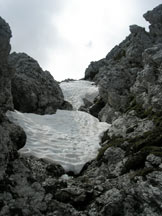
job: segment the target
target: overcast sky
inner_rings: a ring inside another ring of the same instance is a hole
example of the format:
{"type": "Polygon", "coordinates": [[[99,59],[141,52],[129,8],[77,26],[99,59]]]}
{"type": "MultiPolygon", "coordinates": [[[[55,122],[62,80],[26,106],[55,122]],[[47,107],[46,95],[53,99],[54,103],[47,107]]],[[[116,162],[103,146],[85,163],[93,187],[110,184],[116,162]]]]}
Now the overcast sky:
{"type": "Polygon", "coordinates": [[[147,27],[148,25],[142,16],[147,11],[152,9],[161,3],[161,0],[0,0],[0,14],[10,25],[13,37],[11,38],[12,51],[21,52],[25,52],[32,57],[36,59],[44,70],[49,70],[56,80],[60,81],[66,78],[70,78],[79,79],[84,77],[84,73],[90,62],[103,58],[113,47],[121,42],[129,33],[129,25],[134,24],[147,27]]]}

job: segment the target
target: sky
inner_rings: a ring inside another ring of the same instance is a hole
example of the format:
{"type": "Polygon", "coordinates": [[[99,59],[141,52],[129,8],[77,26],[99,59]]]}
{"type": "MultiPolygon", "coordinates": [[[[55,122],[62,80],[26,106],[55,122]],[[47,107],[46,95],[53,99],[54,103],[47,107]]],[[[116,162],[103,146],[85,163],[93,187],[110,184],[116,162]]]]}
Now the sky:
{"type": "Polygon", "coordinates": [[[0,16],[8,22],[12,31],[12,37],[11,41],[12,51],[21,52],[25,52],[39,62],[40,66],[45,70],[49,71],[58,82],[67,78],[80,79],[84,77],[85,69],[87,68],[91,61],[96,61],[106,56],[107,54],[114,46],[119,44],[125,37],[129,35],[129,25],[136,24],[148,28],[149,23],[144,20],[143,15],[144,13],[162,3],[161,0],[27,0],[0,0],[0,16]]]}

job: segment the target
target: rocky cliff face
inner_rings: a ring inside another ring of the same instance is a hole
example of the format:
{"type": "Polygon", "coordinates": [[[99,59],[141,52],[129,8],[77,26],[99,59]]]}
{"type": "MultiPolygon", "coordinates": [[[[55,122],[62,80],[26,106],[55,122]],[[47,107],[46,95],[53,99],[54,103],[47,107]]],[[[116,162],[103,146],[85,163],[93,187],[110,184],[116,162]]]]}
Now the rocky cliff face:
{"type": "Polygon", "coordinates": [[[111,122],[124,112],[125,112],[128,107],[132,97],[136,98],[137,103],[141,104],[144,109],[148,109],[149,105],[155,109],[161,108],[161,100],[158,96],[161,92],[160,82],[161,70],[161,45],[159,44],[161,41],[162,28],[161,19],[162,19],[161,10],[162,5],[161,5],[152,11],[148,12],[144,15],[145,19],[150,22],[150,32],[146,32],[145,29],[136,25],[130,26],[130,30],[131,34],[120,44],[113,49],[111,51],[105,58],[97,62],[92,62],[86,70],[85,75],[85,79],[92,80],[96,82],[100,87],[100,95],[101,99],[105,102],[105,107],[101,109],[98,114],[99,118],[103,121],[111,122]]]}
{"type": "Polygon", "coordinates": [[[11,37],[11,31],[9,26],[1,17],[0,22],[0,62],[0,78],[1,76],[0,83],[0,109],[4,111],[5,111],[8,109],[13,109],[12,97],[11,92],[11,87],[10,82],[11,84],[11,78],[8,78],[13,76],[13,73],[8,65],[8,60],[7,60],[10,50],[10,46],[9,41],[11,37]]]}
{"type": "MultiPolygon", "coordinates": [[[[92,62],[86,71],[85,78],[96,82],[100,87],[100,97],[90,110],[103,121],[112,122],[112,125],[102,138],[101,148],[96,159],[87,164],[80,175],[74,178],[65,176],[60,178],[64,171],[60,166],[49,164],[31,157],[24,158],[17,155],[17,149],[21,148],[25,143],[25,135],[22,129],[9,122],[4,112],[9,109],[13,109],[11,90],[11,78],[13,74],[8,65],[7,58],[10,48],[9,41],[11,34],[9,27],[2,18],[0,21],[0,114],[0,215],[4,216],[13,215],[22,215],[26,216],[30,215],[83,216],[151,216],[160,216],[162,211],[162,186],[161,182],[162,176],[162,103],[162,93],[161,89],[162,75],[162,4],[151,11],[147,12],[144,16],[150,23],[150,32],[147,32],[141,27],[134,25],[130,27],[131,34],[118,46],[117,46],[103,59],[97,62],[92,62]]],[[[21,66],[19,56],[20,54],[14,54],[13,60],[17,75],[12,86],[12,89],[18,80],[28,79],[24,75],[19,77],[23,67],[27,69],[27,73],[34,74],[28,71],[30,64],[38,66],[35,62],[26,55],[23,54],[24,62],[25,66],[21,66]]],[[[33,86],[31,92],[36,89],[33,86]]],[[[27,107],[24,103],[22,107],[27,107]]],[[[31,93],[28,97],[32,97],[31,93]]]]}
{"type": "MultiPolygon", "coordinates": [[[[11,90],[11,79],[14,75],[12,70],[11,69],[8,65],[8,58],[7,60],[10,50],[10,46],[9,41],[11,36],[11,32],[9,27],[7,23],[1,18],[0,19],[0,210],[5,201],[3,198],[3,194],[6,193],[9,188],[9,184],[8,183],[12,181],[7,177],[7,173],[9,173],[10,168],[9,168],[14,159],[18,157],[17,150],[24,146],[25,144],[26,137],[24,132],[20,127],[15,125],[9,121],[5,115],[5,112],[9,109],[13,109],[12,97],[11,90]]],[[[3,214],[0,213],[2,216],[3,214]]]]}
{"type": "Polygon", "coordinates": [[[11,79],[13,76],[13,72],[9,66],[8,65],[8,58],[7,60],[10,50],[10,46],[9,41],[11,36],[11,32],[8,24],[1,18],[0,19],[0,163],[0,170],[1,178],[3,178],[3,175],[7,166],[7,164],[14,156],[17,150],[25,144],[25,135],[22,129],[8,121],[4,114],[8,109],[13,109],[12,97],[11,90],[11,79]]]}
{"type": "Polygon", "coordinates": [[[162,118],[161,99],[162,91],[161,87],[162,63],[162,36],[162,4],[143,15],[150,23],[150,31],[146,32],[143,28],[134,25],[130,27],[131,34],[118,46],[117,46],[103,59],[97,62],[92,62],[86,70],[84,79],[93,80],[100,86],[100,98],[89,111],[93,114],[96,107],[98,108],[98,117],[103,121],[111,122],[112,125],[106,134],[103,140],[102,147],[98,155],[97,162],[98,168],[93,164],[97,163],[93,162],[84,173],[88,176],[93,175],[93,179],[100,179],[99,187],[103,186],[104,193],[91,205],[90,209],[95,209],[92,215],[160,215],[161,209],[160,205],[161,201],[161,187],[159,181],[161,175],[162,159],[161,149],[162,147],[162,135],[161,137],[162,127],[161,122],[162,118]],[[104,101],[105,106],[99,106],[101,101],[104,101]],[[103,174],[106,179],[102,180],[103,174]]]}

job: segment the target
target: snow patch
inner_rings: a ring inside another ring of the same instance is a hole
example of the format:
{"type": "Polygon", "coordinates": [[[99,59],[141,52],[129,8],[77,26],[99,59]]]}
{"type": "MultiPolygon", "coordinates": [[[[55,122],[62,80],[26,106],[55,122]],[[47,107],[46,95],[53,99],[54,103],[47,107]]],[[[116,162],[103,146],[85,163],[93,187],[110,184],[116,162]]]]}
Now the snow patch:
{"type": "Polygon", "coordinates": [[[84,104],[83,100],[84,98],[91,102],[93,102],[96,97],[98,96],[99,92],[98,88],[93,82],[82,80],[77,80],[79,81],[74,81],[64,82],[60,83],[60,86],[64,95],[65,100],[70,102],[73,106],[74,110],[78,110],[84,104]]]}
{"type": "MultiPolygon", "coordinates": [[[[50,115],[41,115],[26,113],[22,113],[17,111],[13,112],[9,111],[7,113],[8,118],[13,122],[19,125],[23,128],[27,135],[27,140],[26,144],[19,152],[26,155],[32,155],[38,158],[43,158],[48,160],[60,164],[67,171],[73,171],[76,175],[80,172],[83,167],[85,163],[95,158],[98,152],[101,136],[109,127],[108,123],[101,122],[96,118],[92,116],[87,113],[79,111],[72,111],[58,110],[56,114],[50,115]]],[[[78,106],[81,105],[77,102],[78,106]]]]}

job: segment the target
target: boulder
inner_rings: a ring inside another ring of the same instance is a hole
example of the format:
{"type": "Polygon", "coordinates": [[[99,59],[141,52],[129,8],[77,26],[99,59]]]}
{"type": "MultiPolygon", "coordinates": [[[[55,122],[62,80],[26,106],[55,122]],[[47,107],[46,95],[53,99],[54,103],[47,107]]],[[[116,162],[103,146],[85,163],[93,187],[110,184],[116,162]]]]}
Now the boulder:
{"type": "Polygon", "coordinates": [[[58,108],[62,108],[62,104],[64,107],[64,99],[63,94],[58,84],[54,79],[51,74],[47,71],[43,71],[37,62],[31,57],[24,53],[12,53],[9,57],[9,63],[11,67],[15,70],[15,74],[12,80],[12,92],[13,98],[14,108],[22,112],[27,112],[41,114],[50,114],[55,113],[58,108]]]}

